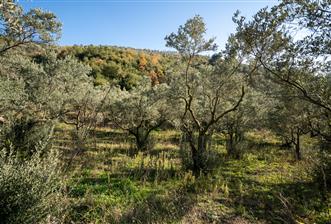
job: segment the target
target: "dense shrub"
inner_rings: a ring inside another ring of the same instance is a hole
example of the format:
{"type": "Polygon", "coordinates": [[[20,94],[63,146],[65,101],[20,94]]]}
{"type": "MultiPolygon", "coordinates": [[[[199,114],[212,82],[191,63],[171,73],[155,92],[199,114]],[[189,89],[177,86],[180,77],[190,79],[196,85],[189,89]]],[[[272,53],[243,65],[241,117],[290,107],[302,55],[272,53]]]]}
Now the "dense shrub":
{"type": "Polygon", "coordinates": [[[1,147],[5,149],[7,153],[11,150],[17,157],[24,158],[31,157],[35,152],[39,151],[43,151],[49,144],[50,137],[52,136],[53,128],[54,127],[53,122],[38,122],[32,119],[24,119],[22,118],[17,120],[11,125],[4,127],[0,137],[2,137],[1,147]]]}
{"type": "Polygon", "coordinates": [[[2,223],[39,223],[47,217],[56,217],[61,205],[60,201],[61,197],[62,182],[59,164],[59,155],[53,150],[43,157],[38,153],[34,154],[29,160],[22,160],[13,155],[6,155],[3,151],[0,158],[0,219],[2,223]]]}
{"type": "Polygon", "coordinates": [[[315,181],[320,184],[321,191],[324,195],[325,197],[325,193],[328,191],[331,191],[331,155],[322,151],[319,156],[319,160],[316,164],[314,169],[312,170],[315,181]]]}

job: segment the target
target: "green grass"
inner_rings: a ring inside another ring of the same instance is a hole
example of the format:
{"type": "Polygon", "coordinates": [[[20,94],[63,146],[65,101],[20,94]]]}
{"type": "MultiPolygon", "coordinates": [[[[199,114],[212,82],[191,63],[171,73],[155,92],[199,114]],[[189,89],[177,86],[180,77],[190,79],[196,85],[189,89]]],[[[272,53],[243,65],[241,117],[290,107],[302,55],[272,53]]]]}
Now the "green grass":
{"type": "MultiPolygon", "coordinates": [[[[68,180],[69,208],[66,215],[66,222],[85,223],[292,223],[326,223],[331,220],[331,198],[328,194],[328,201],[322,201],[321,192],[318,185],[314,182],[309,171],[313,164],[309,160],[315,156],[312,150],[314,142],[308,138],[304,143],[304,154],[308,159],[299,162],[295,162],[291,151],[278,148],[279,140],[270,133],[249,133],[247,137],[250,142],[241,160],[234,160],[226,157],[224,146],[224,136],[215,134],[213,141],[213,149],[218,151],[222,156],[219,167],[210,174],[197,179],[189,172],[183,170],[179,156],[179,142],[180,134],[175,131],[158,131],[151,134],[156,143],[153,149],[148,153],[139,153],[133,156],[129,152],[133,139],[120,131],[107,128],[98,128],[96,132],[96,145],[94,141],[87,141],[87,150],[75,158],[69,173],[71,174],[68,180]]],[[[66,145],[63,153],[69,153],[71,147],[67,145],[70,140],[70,127],[64,126],[58,126],[56,136],[55,145],[66,145]]]]}

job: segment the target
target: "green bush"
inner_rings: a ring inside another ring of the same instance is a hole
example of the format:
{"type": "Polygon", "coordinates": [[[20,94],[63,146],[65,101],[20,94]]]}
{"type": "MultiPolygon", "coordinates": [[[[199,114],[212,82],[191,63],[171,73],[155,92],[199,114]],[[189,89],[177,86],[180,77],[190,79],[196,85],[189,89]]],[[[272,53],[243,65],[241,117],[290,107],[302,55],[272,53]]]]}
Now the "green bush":
{"type": "Polygon", "coordinates": [[[316,164],[313,170],[312,170],[315,182],[317,182],[319,185],[324,195],[327,192],[331,191],[331,155],[327,153],[323,152],[321,152],[319,156],[319,162],[317,163],[316,164]]]}
{"type": "Polygon", "coordinates": [[[11,125],[4,127],[0,137],[2,139],[0,147],[4,148],[8,154],[10,151],[14,152],[17,157],[24,158],[30,157],[38,151],[44,151],[48,144],[53,131],[53,122],[47,122],[41,123],[29,118],[22,118],[17,120],[11,125]]]}
{"type": "Polygon", "coordinates": [[[61,190],[63,185],[59,164],[59,155],[53,150],[42,157],[39,153],[34,154],[29,160],[25,160],[19,159],[15,156],[11,155],[7,155],[3,152],[1,153],[0,160],[0,219],[2,223],[38,223],[46,219],[46,217],[56,217],[62,206],[60,202],[62,200],[61,190]]]}

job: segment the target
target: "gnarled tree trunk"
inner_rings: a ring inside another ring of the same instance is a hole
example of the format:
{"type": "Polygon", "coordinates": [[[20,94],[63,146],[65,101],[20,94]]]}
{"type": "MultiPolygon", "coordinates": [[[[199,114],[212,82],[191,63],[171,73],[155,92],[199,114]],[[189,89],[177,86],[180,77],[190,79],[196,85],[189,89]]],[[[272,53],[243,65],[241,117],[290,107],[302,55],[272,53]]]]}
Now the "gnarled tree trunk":
{"type": "Polygon", "coordinates": [[[137,151],[144,151],[148,150],[148,137],[137,134],[136,136],[135,134],[136,146],[137,151]]]}
{"type": "Polygon", "coordinates": [[[243,133],[237,130],[230,129],[226,134],[226,148],[228,156],[230,156],[236,159],[240,159],[240,153],[241,153],[238,148],[238,143],[240,143],[244,139],[243,135],[244,135],[243,133]]]}
{"type": "Polygon", "coordinates": [[[193,134],[189,134],[188,142],[189,140],[189,142],[192,155],[192,159],[193,165],[192,169],[193,173],[195,176],[199,176],[201,173],[201,172],[205,170],[206,166],[204,159],[204,155],[207,149],[208,142],[210,141],[209,135],[203,132],[199,132],[197,142],[195,140],[193,136],[193,134]]]}
{"type": "Polygon", "coordinates": [[[225,135],[227,136],[226,141],[226,148],[228,156],[234,156],[236,153],[236,149],[234,139],[234,134],[233,132],[229,132],[225,135]]]}
{"type": "Polygon", "coordinates": [[[300,142],[300,136],[299,132],[296,133],[295,146],[295,157],[297,161],[298,159],[298,161],[302,159],[301,151],[300,142]]]}

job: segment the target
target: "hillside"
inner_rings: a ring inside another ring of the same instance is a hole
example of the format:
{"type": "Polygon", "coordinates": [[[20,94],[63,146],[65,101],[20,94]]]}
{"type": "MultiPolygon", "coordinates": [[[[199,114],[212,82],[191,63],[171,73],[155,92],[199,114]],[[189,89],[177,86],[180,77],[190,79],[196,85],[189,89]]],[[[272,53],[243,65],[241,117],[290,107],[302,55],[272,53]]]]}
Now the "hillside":
{"type": "Polygon", "coordinates": [[[130,89],[135,86],[142,76],[146,76],[150,77],[153,83],[159,83],[163,81],[167,71],[169,68],[179,61],[180,57],[177,53],[171,52],[165,52],[149,50],[143,49],[145,50],[130,48],[110,46],[71,46],[67,47],[62,47],[60,53],[61,56],[72,55],[80,61],[90,66],[93,69],[91,74],[95,79],[95,85],[102,85],[108,83],[116,84],[123,88],[130,89]]]}

